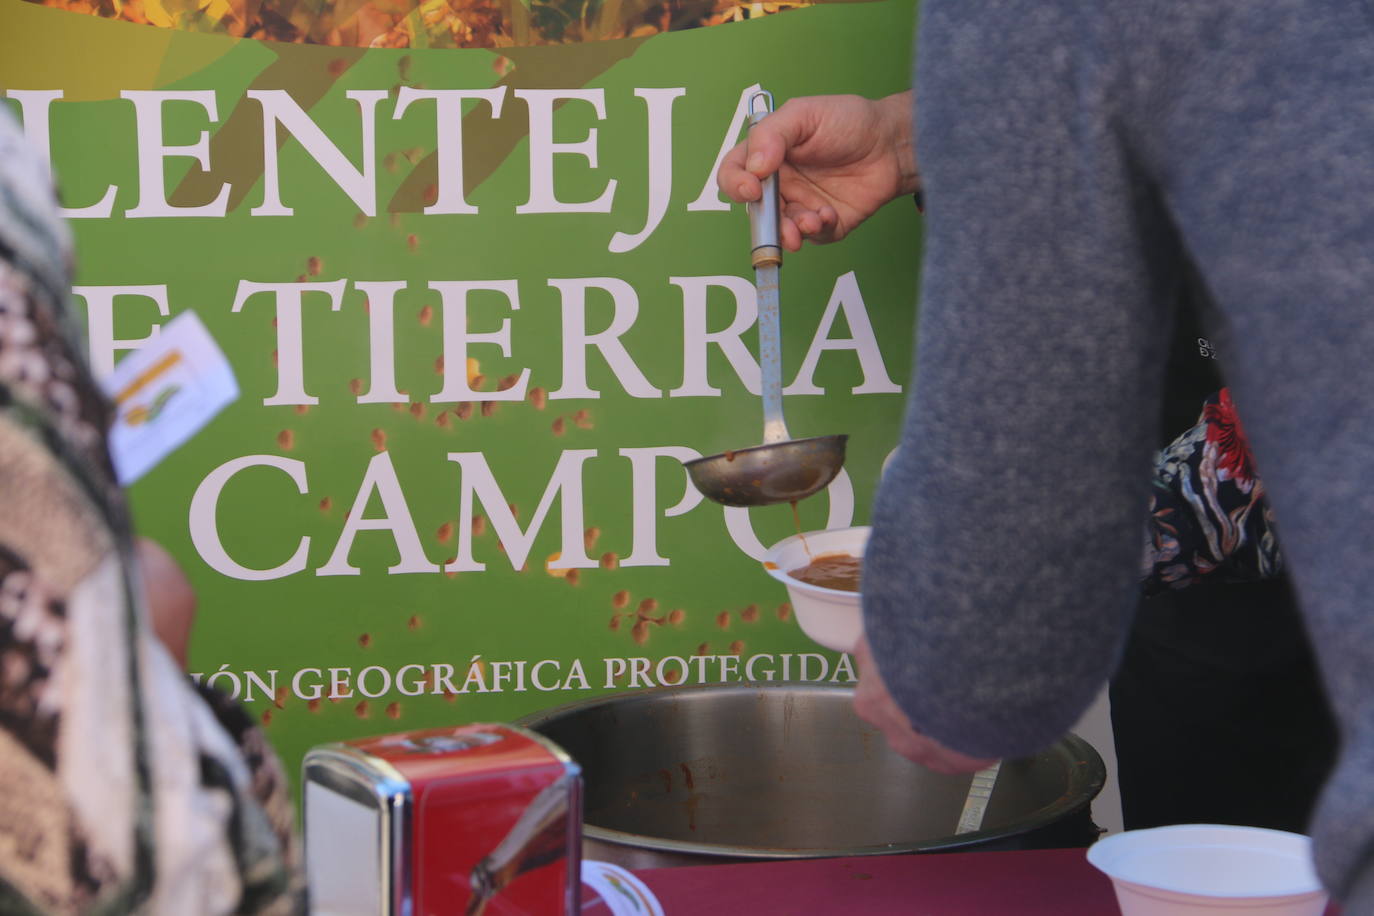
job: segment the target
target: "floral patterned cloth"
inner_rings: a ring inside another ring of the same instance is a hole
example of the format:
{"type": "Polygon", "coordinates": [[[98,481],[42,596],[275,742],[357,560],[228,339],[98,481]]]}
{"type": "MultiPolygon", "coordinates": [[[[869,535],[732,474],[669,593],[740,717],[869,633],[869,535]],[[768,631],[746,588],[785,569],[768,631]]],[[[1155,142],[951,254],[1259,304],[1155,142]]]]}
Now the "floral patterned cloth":
{"type": "Polygon", "coordinates": [[[1157,455],[1150,507],[1147,543],[1143,565],[1144,590],[1148,595],[1170,588],[1184,588],[1202,581],[1214,583],[1253,580],[1275,576],[1283,565],[1262,480],[1257,475],[1241,421],[1226,387],[1205,401],[1198,423],[1157,455]]]}
{"type": "Polygon", "coordinates": [[[105,446],[108,406],[87,370],[64,307],[70,283],[70,241],[54,205],[45,166],[33,158],[7,111],[0,106],[0,555],[0,914],[124,914],[295,913],[304,909],[284,776],[257,729],[221,701],[206,702],[151,633],[137,575],[128,513],[105,446]]]}

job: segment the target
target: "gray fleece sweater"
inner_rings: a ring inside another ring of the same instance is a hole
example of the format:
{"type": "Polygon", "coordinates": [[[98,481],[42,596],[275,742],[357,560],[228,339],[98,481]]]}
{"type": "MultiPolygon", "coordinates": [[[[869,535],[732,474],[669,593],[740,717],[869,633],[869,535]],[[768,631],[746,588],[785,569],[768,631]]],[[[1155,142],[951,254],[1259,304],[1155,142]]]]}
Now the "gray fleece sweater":
{"type": "Polygon", "coordinates": [[[927,230],[915,380],[901,447],[879,491],[865,573],[865,622],[883,675],[917,728],[955,749],[977,755],[1018,755],[1046,746],[1072,725],[1113,670],[1138,596],[1138,564],[1172,303],[1186,263],[1196,265],[1215,304],[1204,320],[1227,358],[1228,377],[1277,517],[1278,530],[1343,735],[1342,752],[1312,825],[1320,874],[1352,913],[1374,913],[1374,437],[1374,3],[1369,0],[925,0],[917,56],[917,146],[925,183],[927,230]]]}

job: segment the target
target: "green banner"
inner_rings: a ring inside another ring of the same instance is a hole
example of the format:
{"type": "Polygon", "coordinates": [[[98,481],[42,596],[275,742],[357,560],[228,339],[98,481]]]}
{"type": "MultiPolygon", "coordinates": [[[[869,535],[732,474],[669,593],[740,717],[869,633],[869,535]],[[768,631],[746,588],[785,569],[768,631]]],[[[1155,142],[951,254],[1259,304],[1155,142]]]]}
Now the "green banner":
{"type": "Polygon", "coordinates": [[[919,232],[915,207],[893,204],[842,243],[789,255],[782,272],[783,363],[792,435],[850,434],[846,474],[799,508],[724,509],[691,490],[679,461],[761,441],[747,217],[718,197],[712,175],[721,154],[736,141],[750,88],[762,85],[778,99],[838,91],[879,97],[908,85],[912,1],[823,4],[716,26],[599,41],[467,49],[424,47],[362,49],[254,40],[113,21],[6,0],[0,8],[0,85],[31,139],[48,150],[78,245],[75,304],[86,312],[93,366],[104,372],[179,312],[195,310],[230,359],[242,394],[202,432],[131,487],[137,530],[163,543],[188,571],[201,600],[190,662],[195,676],[236,693],[262,721],[291,771],[309,745],[352,736],[479,720],[511,720],[531,711],[612,690],[669,683],[853,679],[852,661],[814,646],[795,625],[784,590],[760,569],[761,549],[797,531],[865,523],[882,462],[894,445],[910,369],[919,232]]]}

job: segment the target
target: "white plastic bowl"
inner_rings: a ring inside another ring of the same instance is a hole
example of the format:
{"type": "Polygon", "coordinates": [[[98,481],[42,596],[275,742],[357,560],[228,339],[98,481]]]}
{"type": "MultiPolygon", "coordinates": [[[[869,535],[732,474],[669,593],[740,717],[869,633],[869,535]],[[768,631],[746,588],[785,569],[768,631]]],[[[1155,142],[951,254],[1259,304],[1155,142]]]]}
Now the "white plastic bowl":
{"type": "Polygon", "coordinates": [[[799,625],[810,638],[824,647],[843,652],[851,651],[862,634],[860,593],[817,586],[792,578],[790,571],[806,566],[812,558],[827,554],[844,553],[862,558],[870,530],[867,525],[842,529],[808,532],[785,539],[768,550],[763,559],[765,571],[786,586],[799,625]]]}
{"type": "Polygon", "coordinates": [[[1215,825],[1180,825],[1122,832],[1105,838],[1088,848],[1087,860],[1112,879],[1122,916],[1320,916],[1328,901],[1312,866],[1309,837],[1270,829],[1215,825]]]}

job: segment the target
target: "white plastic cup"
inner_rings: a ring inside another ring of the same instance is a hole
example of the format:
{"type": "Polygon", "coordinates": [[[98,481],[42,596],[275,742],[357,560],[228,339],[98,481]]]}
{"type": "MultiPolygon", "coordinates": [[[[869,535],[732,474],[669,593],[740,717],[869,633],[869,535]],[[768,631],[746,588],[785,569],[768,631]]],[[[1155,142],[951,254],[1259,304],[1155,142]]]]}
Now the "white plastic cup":
{"type": "Polygon", "coordinates": [[[808,565],[813,557],[839,553],[862,558],[870,530],[868,525],[848,528],[809,532],[787,538],[770,548],[763,558],[764,568],[770,575],[785,585],[800,627],[814,641],[827,648],[843,652],[852,651],[862,634],[861,602],[859,592],[828,588],[804,582],[790,575],[791,571],[808,565]]]}
{"type": "Polygon", "coordinates": [[[1311,862],[1311,840],[1303,835],[1270,829],[1217,825],[1180,825],[1122,832],[1097,841],[1087,852],[1088,861],[1111,878],[1123,916],[1321,916],[1328,901],[1311,862]]]}

